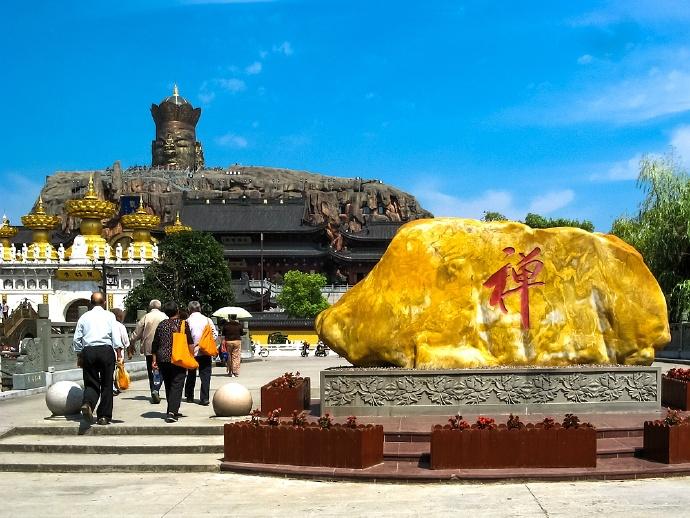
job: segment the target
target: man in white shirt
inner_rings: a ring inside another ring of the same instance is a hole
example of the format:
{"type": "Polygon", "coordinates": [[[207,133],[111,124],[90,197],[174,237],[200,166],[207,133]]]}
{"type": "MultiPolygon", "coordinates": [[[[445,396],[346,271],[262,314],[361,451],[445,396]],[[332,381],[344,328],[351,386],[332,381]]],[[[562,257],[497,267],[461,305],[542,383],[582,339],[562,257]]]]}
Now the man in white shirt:
{"type": "Polygon", "coordinates": [[[141,340],[140,351],[146,358],[148,376],[151,395],[151,402],[155,404],[160,403],[160,397],[159,393],[160,383],[157,387],[154,382],[152,363],[153,358],[152,351],[152,344],[156,329],[160,323],[168,318],[160,309],[161,305],[160,300],[154,299],[149,302],[149,312],[143,317],[139,321],[131,338],[131,351],[137,340],[141,340]]]}
{"type": "Polygon", "coordinates": [[[112,421],[113,400],[112,385],[116,357],[122,358],[122,344],[119,333],[115,326],[115,317],[112,313],[105,311],[105,297],[103,293],[95,292],[91,295],[92,309],[80,317],[77,323],[73,340],[73,349],[78,355],[78,365],[83,368],[84,389],[83,402],[81,409],[82,414],[90,424],[93,418],[93,411],[100,399],[97,410],[98,424],[103,425],[108,425],[112,421]]]}
{"type": "MultiPolygon", "coordinates": [[[[197,301],[190,301],[187,308],[189,315],[186,321],[192,336],[194,344],[194,354],[196,359],[199,364],[199,377],[201,382],[200,395],[200,405],[206,406],[209,405],[210,391],[210,384],[212,369],[212,363],[213,357],[205,354],[199,350],[199,343],[202,335],[207,325],[211,327],[214,340],[218,338],[218,331],[212,321],[201,313],[201,304],[197,301]]],[[[191,369],[187,371],[187,376],[185,384],[185,398],[188,403],[194,402],[194,392],[196,380],[196,370],[191,369]]]]}

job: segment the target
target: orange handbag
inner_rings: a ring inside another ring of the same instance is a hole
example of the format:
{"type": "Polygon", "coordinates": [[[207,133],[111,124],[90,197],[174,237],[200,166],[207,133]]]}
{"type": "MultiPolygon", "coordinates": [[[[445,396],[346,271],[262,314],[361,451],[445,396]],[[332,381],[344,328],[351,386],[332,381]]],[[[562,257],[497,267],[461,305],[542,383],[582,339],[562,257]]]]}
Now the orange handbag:
{"type": "Polygon", "coordinates": [[[209,321],[203,331],[199,341],[199,351],[203,353],[208,356],[215,357],[218,353],[218,348],[215,340],[213,336],[213,332],[211,326],[211,322],[209,321]]]}
{"type": "Polygon", "coordinates": [[[190,349],[185,331],[186,322],[183,319],[180,324],[180,332],[173,333],[171,363],[186,369],[197,369],[199,366],[190,349]]]}

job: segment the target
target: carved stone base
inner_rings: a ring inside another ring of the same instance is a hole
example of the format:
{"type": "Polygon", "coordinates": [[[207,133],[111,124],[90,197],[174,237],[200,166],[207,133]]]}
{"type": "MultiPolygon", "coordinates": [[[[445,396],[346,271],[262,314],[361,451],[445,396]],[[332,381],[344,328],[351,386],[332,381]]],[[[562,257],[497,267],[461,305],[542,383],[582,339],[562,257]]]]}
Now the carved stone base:
{"type": "Polygon", "coordinates": [[[366,415],[385,416],[424,415],[466,413],[539,413],[641,411],[658,410],[661,405],[661,367],[641,366],[579,366],[573,367],[515,368],[452,370],[421,370],[390,368],[335,368],[321,371],[321,414],[329,413],[333,416],[366,415]]]}

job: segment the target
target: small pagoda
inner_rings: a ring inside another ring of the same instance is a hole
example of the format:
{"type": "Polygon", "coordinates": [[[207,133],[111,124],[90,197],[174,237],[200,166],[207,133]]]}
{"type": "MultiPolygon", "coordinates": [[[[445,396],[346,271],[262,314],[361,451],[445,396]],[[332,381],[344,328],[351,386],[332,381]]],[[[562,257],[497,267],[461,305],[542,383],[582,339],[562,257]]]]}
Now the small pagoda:
{"type": "Polygon", "coordinates": [[[157,228],[160,224],[160,218],[153,214],[149,214],[144,207],[141,195],[138,209],[133,213],[122,216],[121,221],[125,228],[133,230],[133,252],[132,257],[127,257],[127,259],[152,260],[157,259],[157,252],[154,252],[154,246],[151,235],[151,231],[157,228]]]}
{"type": "Polygon", "coordinates": [[[60,224],[61,220],[60,216],[47,214],[44,208],[42,197],[39,196],[38,202],[34,210],[30,213],[21,217],[22,224],[33,231],[33,244],[28,248],[29,255],[29,259],[37,260],[51,261],[57,259],[57,253],[53,248],[50,242],[50,232],[60,224]]]}
{"type": "Polygon", "coordinates": [[[176,215],[175,221],[173,225],[169,225],[164,228],[166,235],[172,235],[181,232],[187,232],[192,231],[192,227],[185,225],[183,225],[180,219],[179,210],[176,215]]]}
{"type": "MultiPolygon", "coordinates": [[[[95,257],[94,251],[98,250],[98,258],[104,258],[106,241],[102,236],[103,220],[110,219],[116,214],[117,210],[116,204],[99,198],[94,187],[93,175],[90,175],[87,191],[83,198],[79,199],[67,200],[65,204],[68,214],[73,217],[81,219],[80,232],[84,238],[86,247],[84,259],[91,259],[95,257]]],[[[72,259],[74,244],[69,250],[69,257],[72,259]]]]}

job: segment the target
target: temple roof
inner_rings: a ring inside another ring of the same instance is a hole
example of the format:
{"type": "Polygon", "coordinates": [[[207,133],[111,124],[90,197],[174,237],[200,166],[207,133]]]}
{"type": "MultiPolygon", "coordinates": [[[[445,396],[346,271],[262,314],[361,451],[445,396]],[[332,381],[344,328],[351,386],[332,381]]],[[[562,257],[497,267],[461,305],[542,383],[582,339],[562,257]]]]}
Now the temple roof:
{"type": "Polygon", "coordinates": [[[256,233],[260,232],[273,233],[313,233],[323,229],[319,226],[308,225],[304,220],[305,207],[303,202],[279,204],[274,202],[267,204],[252,202],[228,203],[223,204],[215,200],[207,204],[185,201],[181,213],[181,217],[185,224],[191,226],[194,230],[221,233],[256,233]]]}
{"type": "Polygon", "coordinates": [[[386,250],[357,249],[353,250],[348,249],[337,251],[331,248],[328,253],[335,258],[347,262],[375,262],[379,261],[386,250]]]}
{"type": "Polygon", "coordinates": [[[267,258],[270,257],[324,257],[328,254],[326,250],[309,244],[296,242],[291,244],[263,246],[263,253],[259,244],[245,245],[224,245],[224,255],[227,257],[258,257],[262,255],[267,258]]]}
{"type": "Polygon", "coordinates": [[[342,233],[345,238],[355,241],[390,241],[395,235],[404,222],[367,222],[359,232],[353,232],[343,229],[342,233]]]}

